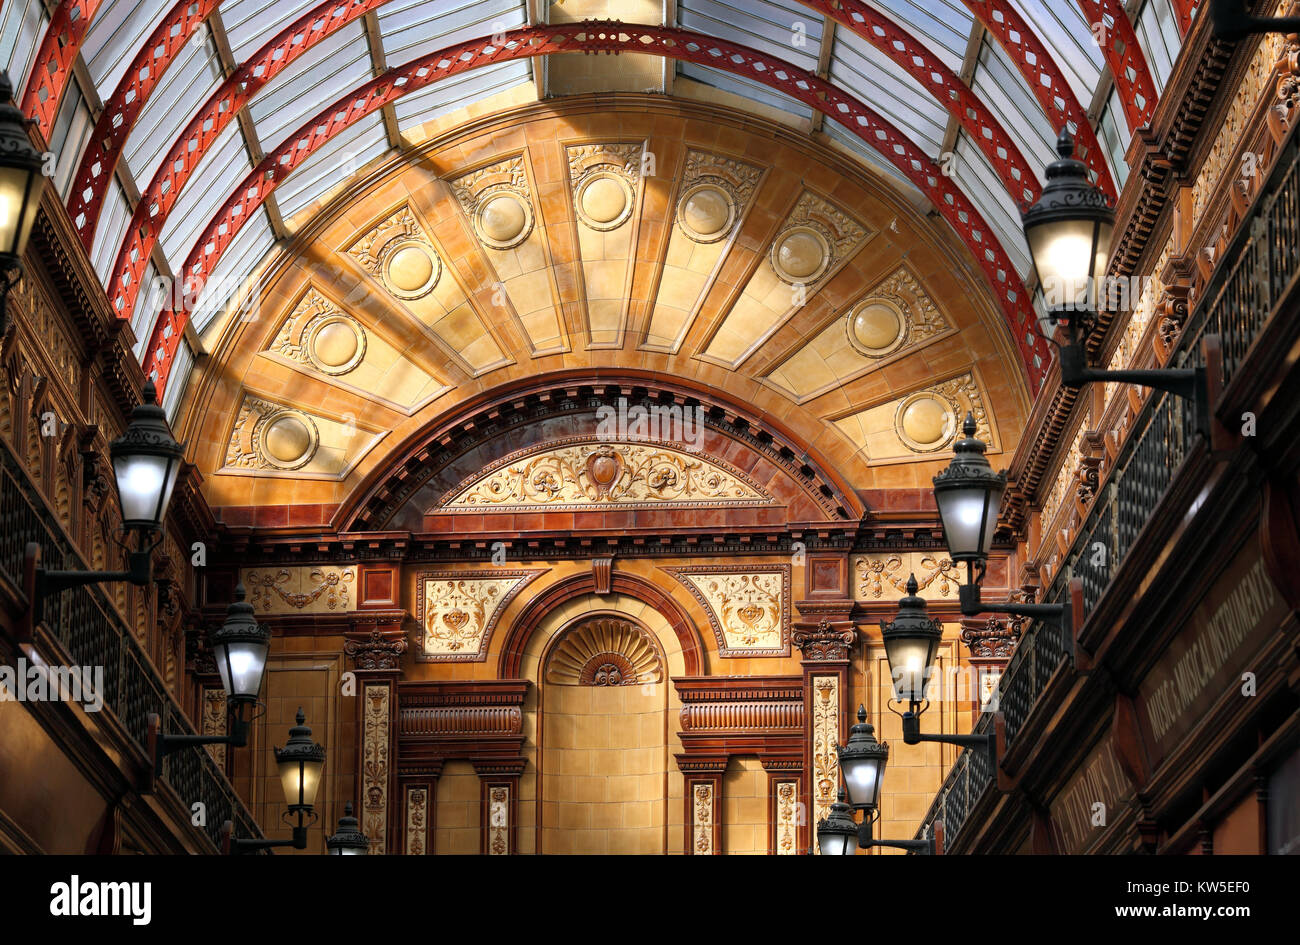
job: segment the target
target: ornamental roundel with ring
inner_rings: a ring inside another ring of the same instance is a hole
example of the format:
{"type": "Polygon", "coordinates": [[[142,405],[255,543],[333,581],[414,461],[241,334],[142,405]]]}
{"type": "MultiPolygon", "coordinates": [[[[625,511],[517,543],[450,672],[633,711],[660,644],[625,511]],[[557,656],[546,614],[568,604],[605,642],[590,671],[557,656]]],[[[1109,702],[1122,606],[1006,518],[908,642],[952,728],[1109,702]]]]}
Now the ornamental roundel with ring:
{"type": "Polygon", "coordinates": [[[810,285],[821,277],[831,265],[832,257],[830,241],[820,232],[811,226],[800,225],[790,227],[778,234],[771,247],[769,255],[770,263],[779,278],[791,285],[810,285]]]}
{"type": "Polygon", "coordinates": [[[354,369],[364,359],[366,351],[366,334],[359,324],[349,317],[339,314],[318,315],[307,325],[304,334],[303,350],[313,367],[326,374],[335,376],[345,374],[354,369]]]}
{"type": "Polygon", "coordinates": [[[528,237],[533,225],[533,213],[528,201],[510,190],[499,190],[489,192],[481,197],[474,215],[474,228],[480,239],[489,247],[500,250],[508,250],[520,244],[528,237]]]}
{"type": "Polygon", "coordinates": [[[884,357],[896,351],[906,343],[908,335],[908,320],[898,305],[888,300],[876,298],[861,301],[850,310],[845,323],[849,343],[860,354],[875,359],[884,357]]]}
{"type": "Polygon", "coordinates": [[[736,216],[735,200],[724,188],[715,183],[705,181],[695,184],[684,193],[678,203],[676,216],[678,224],[689,238],[700,243],[714,243],[726,237],[732,229],[736,216]]]}
{"type": "Polygon", "coordinates": [[[584,224],[597,231],[608,231],[618,228],[629,218],[634,208],[634,194],[631,186],[623,177],[615,173],[598,171],[588,175],[578,186],[575,203],[576,214],[584,224]]]}
{"type": "Polygon", "coordinates": [[[917,452],[931,452],[944,448],[953,438],[958,428],[958,407],[935,393],[928,391],[922,391],[910,395],[900,403],[895,415],[895,431],[905,445],[917,452]]]}
{"type": "Polygon", "coordinates": [[[285,409],[274,413],[261,422],[256,437],[258,451],[268,464],[281,470],[292,470],[306,465],[314,457],[319,445],[319,433],[314,422],[307,416],[297,411],[285,409]]]}
{"type": "Polygon", "coordinates": [[[382,249],[380,263],[382,277],[385,285],[396,297],[409,300],[421,298],[432,290],[440,278],[442,267],[439,257],[421,240],[409,237],[395,240],[382,249]]]}

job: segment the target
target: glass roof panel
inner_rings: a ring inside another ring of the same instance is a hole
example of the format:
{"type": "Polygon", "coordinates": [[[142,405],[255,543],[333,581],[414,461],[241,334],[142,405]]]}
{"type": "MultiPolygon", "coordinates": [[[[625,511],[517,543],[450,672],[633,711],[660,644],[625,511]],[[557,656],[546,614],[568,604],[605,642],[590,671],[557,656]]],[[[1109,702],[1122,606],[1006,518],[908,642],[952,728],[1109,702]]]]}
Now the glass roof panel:
{"type": "Polygon", "coordinates": [[[745,0],[740,5],[712,0],[681,0],[678,5],[678,22],[682,27],[752,47],[806,70],[813,71],[817,68],[819,49],[824,24],[820,15],[810,8],[791,0],[745,0]]]}
{"type": "Polygon", "coordinates": [[[1051,54],[1053,60],[1065,76],[1081,106],[1086,110],[1091,102],[1105,62],[1101,49],[1094,40],[1091,27],[1076,0],[1009,0],[1035,32],[1051,54]]]}
{"type": "Polygon", "coordinates": [[[201,233],[215,213],[247,175],[253,169],[238,122],[231,122],[208,150],[177,199],[159,235],[159,242],[167,259],[176,273],[180,274],[186,258],[201,233]]]}
{"type": "Polygon", "coordinates": [[[220,15],[236,62],[243,62],[276,35],[318,4],[321,0],[229,0],[220,4],[220,15]]]}
{"type": "Polygon", "coordinates": [[[933,158],[940,152],[949,117],[947,111],[934,96],[889,57],[867,41],[845,29],[837,29],[829,70],[830,80],[870,105],[903,131],[933,158]]]}
{"type": "Polygon", "coordinates": [[[805,120],[811,117],[812,109],[797,100],[760,83],[735,74],[688,62],[678,62],[680,74],[709,86],[723,90],[805,120]]]}
{"type": "Polygon", "coordinates": [[[1019,210],[982,152],[963,131],[958,136],[954,151],[956,156],[953,166],[953,177],[991,227],[1015,267],[1022,280],[1028,275],[1031,263],[1021,224],[1019,210]]]}
{"type": "Polygon", "coordinates": [[[211,320],[224,309],[229,299],[240,290],[244,283],[275,243],[274,234],[264,209],[259,207],[242,226],[216,264],[195,303],[192,319],[196,331],[202,332],[211,320]]]}
{"type": "Polygon", "coordinates": [[[1026,84],[1024,77],[1012,65],[1002,47],[986,36],[981,45],[978,62],[971,87],[1001,122],[1041,181],[1045,178],[1045,166],[1055,157],[1055,135],[1038,102],[1026,84]]]}
{"type": "Polygon", "coordinates": [[[517,60],[497,64],[445,79],[426,88],[401,97],[393,104],[400,128],[407,129],[449,113],[509,88],[532,81],[530,63],[526,60],[517,60]]]}
{"type": "Polygon", "coordinates": [[[927,46],[955,72],[960,72],[975,18],[961,0],[874,0],[872,5],[888,14],[892,20],[906,28],[913,35],[926,41],[927,46]]]}
{"type": "Polygon", "coordinates": [[[1147,0],[1135,22],[1135,30],[1151,71],[1154,84],[1158,93],[1163,91],[1181,47],[1181,39],[1175,15],[1170,0],[1147,0]]]}
{"type": "MultiPolygon", "coordinates": [[[[208,38],[204,43],[189,43],[158,82],[136,121],[127,140],[124,152],[126,162],[142,190],[146,188],[177,137],[200,107],[220,84],[221,76],[220,64],[208,38]]],[[[195,35],[208,36],[206,29],[195,35]]]]}
{"type": "Polygon", "coordinates": [[[144,42],[174,4],[174,0],[105,0],[93,19],[81,49],[81,53],[102,100],[107,101],[144,42]]]}
{"type": "Polygon", "coordinates": [[[453,0],[432,4],[424,0],[394,0],[380,7],[377,12],[387,62],[390,66],[404,64],[458,42],[521,26],[526,22],[526,5],[518,0],[453,0]]]}
{"type": "Polygon", "coordinates": [[[15,91],[15,97],[21,99],[21,91],[24,87],[37,52],[40,38],[45,32],[48,20],[41,0],[11,0],[0,5],[0,63],[8,74],[15,91]]]}
{"type": "Polygon", "coordinates": [[[102,283],[106,285],[111,276],[111,269],[116,260],[121,240],[131,220],[132,212],[121,186],[114,179],[108,188],[92,245],[91,261],[102,283]]]}
{"type": "Polygon", "coordinates": [[[249,105],[249,112],[254,121],[258,138],[264,153],[272,153],[305,122],[352,89],[373,78],[369,48],[361,22],[354,22],[329,35],[303,54],[259,92],[249,105]]]}
{"type": "Polygon", "coordinates": [[[275,195],[282,214],[287,219],[297,214],[326,192],[350,176],[371,160],[383,153],[388,147],[381,113],[375,112],[339,133],[300,165],[276,188],[275,195]]]}
{"type": "Polygon", "coordinates": [[[892,179],[903,185],[912,192],[918,192],[915,186],[901,171],[874,149],[868,146],[863,140],[842,124],[828,117],[825,119],[823,127],[828,137],[842,145],[865,163],[882,172],[892,179]]]}

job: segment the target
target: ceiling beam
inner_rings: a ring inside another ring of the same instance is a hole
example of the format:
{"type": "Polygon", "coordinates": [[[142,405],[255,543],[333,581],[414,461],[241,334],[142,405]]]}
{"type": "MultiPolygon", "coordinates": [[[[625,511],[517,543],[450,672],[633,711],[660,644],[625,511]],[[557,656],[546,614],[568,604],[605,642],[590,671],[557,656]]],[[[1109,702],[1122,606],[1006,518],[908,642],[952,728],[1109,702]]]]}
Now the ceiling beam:
{"type": "MultiPolygon", "coordinates": [[[[372,10],[364,15],[362,22],[371,60],[372,77],[381,76],[387,69],[386,54],[384,49],[382,33],[376,12],[372,10]]],[[[388,146],[394,150],[400,150],[403,145],[395,109],[390,103],[381,110],[382,119],[388,146]]]]}

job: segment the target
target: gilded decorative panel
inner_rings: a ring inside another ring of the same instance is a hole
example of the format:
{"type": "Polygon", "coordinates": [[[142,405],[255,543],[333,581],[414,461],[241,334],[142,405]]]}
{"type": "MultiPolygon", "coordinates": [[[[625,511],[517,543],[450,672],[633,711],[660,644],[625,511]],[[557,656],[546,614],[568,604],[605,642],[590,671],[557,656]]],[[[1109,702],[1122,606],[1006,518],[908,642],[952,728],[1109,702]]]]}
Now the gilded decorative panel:
{"type": "Polygon", "coordinates": [[[355,566],[299,566],[241,569],[240,578],[248,593],[250,602],[258,614],[331,613],[345,613],[355,609],[355,566]]]}
{"type": "Polygon", "coordinates": [[[355,466],[388,432],[362,428],[355,417],[332,418],[251,394],[245,394],[227,442],[225,463],[217,472],[221,474],[298,479],[343,480],[355,466]]]}
{"type": "MultiPolygon", "coordinates": [[[[828,817],[831,804],[836,800],[839,783],[839,765],[837,748],[840,734],[840,681],[838,675],[812,676],[812,764],[813,824],[828,817]]],[[[814,844],[814,852],[819,853],[818,846],[814,844]]]]}
{"type": "Polygon", "coordinates": [[[775,798],[775,855],[795,855],[800,853],[798,842],[798,807],[799,781],[779,781],[774,784],[775,798]]]}
{"type": "Polygon", "coordinates": [[[988,412],[982,387],[975,373],[971,371],[869,408],[836,418],[834,425],[874,462],[912,462],[921,454],[930,454],[950,449],[959,434],[966,414],[972,413],[976,422],[976,436],[988,444],[991,452],[1001,451],[1000,442],[988,412]]]}
{"type": "Polygon", "coordinates": [[[891,601],[903,597],[909,575],[915,574],[918,584],[918,596],[934,600],[957,600],[963,578],[958,566],[944,554],[929,552],[900,552],[851,556],[851,563],[854,599],[861,601],[891,601]]]}
{"type": "Polygon", "coordinates": [[[425,855],[428,851],[427,831],[429,804],[429,789],[423,786],[409,786],[406,792],[405,855],[425,855]]]}
{"type": "Polygon", "coordinates": [[[742,363],[764,341],[778,330],[794,312],[805,304],[808,296],[821,287],[839,267],[865,244],[872,232],[842,208],[812,191],[804,191],[782,224],[759,265],[708,344],[703,356],[733,368],[742,363]]]}
{"type": "Polygon", "coordinates": [[[746,506],[772,503],[772,499],[737,469],[720,461],[708,460],[676,448],[658,444],[620,443],[575,439],[522,450],[490,465],[484,473],[450,491],[439,507],[429,510],[459,512],[511,511],[550,507],[597,509],[615,505],[631,508],[653,508],[668,504],[692,506],[746,506]]]}
{"type": "MultiPolygon", "coordinates": [[[[203,692],[201,734],[207,736],[223,736],[227,734],[228,711],[228,701],[226,691],[221,688],[205,688],[203,692]]],[[[221,769],[225,770],[226,752],[226,744],[213,744],[206,747],[213,759],[221,769]]]]}
{"type": "Polygon", "coordinates": [[[386,851],[390,739],[390,712],[391,688],[387,684],[364,686],[363,695],[362,781],[363,810],[362,831],[370,840],[370,854],[383,855],[386,851]]]}
{"type": "Polygon", "coordinates": [[[692,789],[692,855],[711,855],[715,854],[714,845],[715,798],[714,785],[710,782],[694,782],[692,789]]]}
{"type": "Polygon", "coordinates": [[[487,847],[489,855],[507,855],[511,853],[509,841],[510,830],[509,817],[510,807],[509,800],[510,788],[505,785],[494,785],[489,787],[488,820],[488,840],[487,847]]]}
{"type": "Polygon", "coordinates": [[[800,402],[806,401],[910,352],[927,342],[951,333],[954,327],[940,312],[914,275],[905,267],[900,267],[858,300],[767,376],[767,380],[800,402]]]}
{"type": "Polygon", "coordinates": [[[790,565],[756,566],[735,565],[731,566],[707,566],[666,569],[688,588],[707,614],[718,644],[719,657],[789,656],[790,598],[790,565]]]}
{"type": "Polygon", "coordinates": [[[675,352],[679,347],[706,294],[716,279],[725,257],[752,203],[762,171],[759,167],[733,158],[693,149],[688,152],[678,194],[672,229],[643,346],[648,349],[675,352]]]}
{"type": "Polygon", "coordinates": [[[614,615],[601,615],[578,623],[566,630],[551,652],[547,663],[546,682],[561,685],[610,687],[662,682],[663,670],[658,647],[649,633],[629,620],[614,615]]]}
{"type": "Polygon", "coordinates": [[[421,572],[417,577],[416,618],[420,628],[420,646],[416,658],[420,661],[481,661],[485,659],[492,631],[503,609],[523,587],[543,572],[539,570],[498,570],[462,572],[421,572]]]}

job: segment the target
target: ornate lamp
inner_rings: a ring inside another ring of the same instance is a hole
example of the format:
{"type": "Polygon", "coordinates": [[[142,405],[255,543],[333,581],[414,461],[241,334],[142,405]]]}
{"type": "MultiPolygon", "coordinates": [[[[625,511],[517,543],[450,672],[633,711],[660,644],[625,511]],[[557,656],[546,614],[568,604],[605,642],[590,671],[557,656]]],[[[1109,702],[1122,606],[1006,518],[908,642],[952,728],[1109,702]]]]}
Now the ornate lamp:
{"type": "Polygon", "coordinates": [[[0,71],[0,337],[4,336],[8,326],[6,306],[8,293],[22,276],[23,259],[39,208],[43,179],[43,162],[41,154],[33,147],[27,132],[27,122],[18,107],[13,104],[13,88],[7,73],[0,71]]]}
{"type": "Polygon", "coordinates": [[[326,839],[326,845],[330,855],[364,855],[369,853],[369,840],[359,827],[359,822],[353,814],[352,801],[345,802],[344,815],[339,820],[337,832],[326,839]]]}
{"type": "Polygon", "coordinates": [[[889,751],[888,746],[877,741],[874,735],[874,728],[866,722],[866,711],[864,706],[860,705],[857,713],[858,721],[851,729],[847,746],[837,746],[840,767],[851,804],[851,809],[866,811],[870,817],[878,807],[880,791],[889,751]]]}
{"type": "Polygon", "coordinates": [[[880,621],[885,652],[890,666],[895,700],[918,703],[925,699],[943,632],[942,624],[928,616],[926,602],[917,595],[918,585],[914,575],[910,575],[906,587],[907,595],[900,600],[897,614],[893,621],[880,621]]]}
{"type": "Polygon", "coordinates": [[[852,808],[844,802],[845,792],[841,789],[838,795],[838,800],[832,803],[829,816],[820,820],[817,825],[816,832],[819,850],[822,855],[852,855],[857,853],[858,824],[852,819],[852,808]]]}

